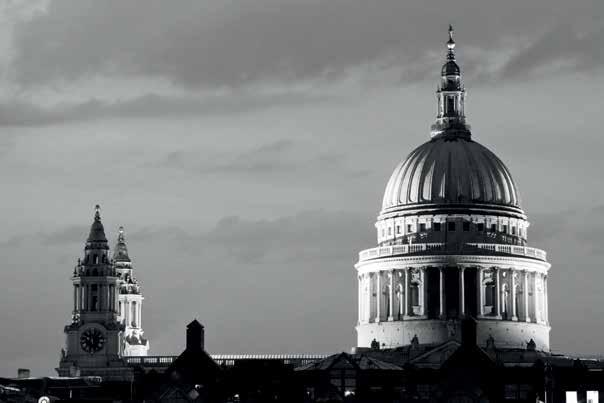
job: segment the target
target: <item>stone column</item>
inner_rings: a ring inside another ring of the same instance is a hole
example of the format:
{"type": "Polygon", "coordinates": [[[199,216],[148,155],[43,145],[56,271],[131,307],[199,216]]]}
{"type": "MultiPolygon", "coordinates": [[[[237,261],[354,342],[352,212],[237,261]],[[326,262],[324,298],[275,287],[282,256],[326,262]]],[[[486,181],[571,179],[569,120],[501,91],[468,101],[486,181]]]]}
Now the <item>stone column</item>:
{"type": "Polygon", "coordinates": [[[440,319],[444,319],[445,317],[445,303],[444,282],[444,267],[440,265],[439,270],[439,315],[440,319]]]}
{"type": "Polygon", "coordinates": [[[409,307],[410,301],[409,294],[409,269],[407,266],[404,270],[404,301],[403,308],[404,306],[404,311],[403,313],[404,317],[411,316],[410,314],[409,316],[409,307]]]}
{"type": "Polygon", "coordinates": [[[363,290],[364,296],[363,300],[364,308],[364,322],[369,324],[371,317],[371,275],[367,273],[364,276],[364,286],[363,290]]]}
{"type": "Polygon", "coordinates": [[[358,275],[358,323],[360,324],[362,320],[362,314],[363,316],[362,309],[362,299],[363,281],[362,283],[363,278],[362,275],[358,275]]]}
{"type": "Polygon", "coordinates": [[[73,294],[73,308],[74,312],[77,312],[78,310],[77,297],[79,285],[74,285],[73,294]]]}
{"type": "Polygon", "coordinates": [[[547,281],[547,275],[543,275],[543,284],[544,312],[544,316],[543,320],[545,324],[549,324],[549,315],[548,302],[547,281]]]}
{"type": "Polygon", "coordinates": [[[517,289],[516,291],[517,284],[516,280],[517,274],[512,268],[511,272],[512,288],[512,320],[517,322],[518,318],[517,307],[516,301],[517,289]]]}
{"type": "Polygon", "coordinates": [[[105,311],[106,309],[105,304],[106,306],[106,300],[105,295],[106,285],[102,284],[104,285],[99,285],[99,297],[98,295],[99,301],[99,311],[105,311]]]}
{"type": "Polygon", "coordinates": [[[392,269],[389,273],[389,304],[388,321],[393,321],[394,319],[393,315],[394,305],[394,272],[392,269]]]}
{"type": "Polygon", "coordinates": [[[422,316],[427,316],[428,312],[427,308],[428,304],[428,290],[427,271],[427,267],[425,266],[423,267],[422,267],[420,272],[421,274],[421,279],[422,285],[421,290],[422,293],[420,301],[421,301],[421,312],[422,316]]]}
{"type": "Polygon", "coordinates": [[[483,269],[482,267],[478,267],[476,271],[477,279],[476,281],[477,285],[477,297],[476,295],[478,308],[477,311],[479,317],[485,316],[484,315],[484,293],[482,281],[482,277],[483,269]]]}
{"type": "Polygon", "coordinates": [[[495,281],[496,307],[496,317],[500,319],[502,314],[501,309],[501,290],[502,292],[500,285],[500,270],[498,267],[494,268],[495,281]]]}
{"type": "Polygon", "coordinates": [[[379,270],[376,274],[376,317],[375,322],[377,323],[381,321],[381,293],[382,295],[381,273],[379,270]]]}
{"type": "Polygon", "coordinates": [[[466,267],[463,266],[459,267],[459,283],[460,283],[459,287],[460,291],[459,300],[460,307],[459,314],[462,318],[465,314],[465,291],[464,276],[465,268],[466,267]]]}
{"type": "Polygon", "coordinates": [[[142,297],[138,305],[138,327],[141,328],[142,328],[142,297]]]}
{"type": "Polygon", "coordinates": [[[535,322],[540,324],[541,320],[539,313],[539,303],[537,289],[537,283],[538,273],[534,272],[536,273],[533,273],[533,298],[534,312],[535,322]]]}
{"type": "Polygon", "coordinates": [[[86,297],[85,302],[86,306],[86,310],[90,311],[92,307],[91,306],[91,287],[88,283],[86,286],[86,297]]]}
{"type": "Polygon", "coordinates": [[[525,321],[527,322],[531,322],[531,316],[529,310],[530,305],[529,304],[529,273],[525,269],[524,274],[524,285],[523,289],[524,295],[524,311],[525,321]]]}

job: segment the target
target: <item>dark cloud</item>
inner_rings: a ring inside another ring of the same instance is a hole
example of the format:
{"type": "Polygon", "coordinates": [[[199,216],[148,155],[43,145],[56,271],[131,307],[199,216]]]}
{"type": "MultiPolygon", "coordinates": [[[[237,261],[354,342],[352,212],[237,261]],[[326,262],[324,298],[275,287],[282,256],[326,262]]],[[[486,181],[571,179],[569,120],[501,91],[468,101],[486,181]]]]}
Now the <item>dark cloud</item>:
{"type": "MultiPolygon", "coordinates": [[[[383,59],[402,66],[413,64],[430,51],[443,52],[442,45],[447,23],[454,23],[459,29],[459,39],[465,46],[490,51],[497,50],[508,36],[531,40],[542,28],[563,20],[575,23],[603,11],[601,2],[587,0],[571,2],[561,0],[528,2],[519,0],[485,3],[478,0],[463,0],[444,3],[436,0],[413,3],[396,0],[377,0],[369,2],[360,0],[252,0],[244,3],[224,1],[138,1],[52,0],[47,11],[19,24],[16,29],[13,71],[20,83],[26,85],[44,84],[58,80],[72,80],[99,74],[126,76],[136,75],[165,77],[184,86],[236,87],[253,82],[272,81],[288,82],[320,77],[325,78],[337,77],[352,67],[383,63],[383,59]]],[[[584,52],[597,51],[599,43],[583,41],[584,52]]]]}
{"type": "Polygon", "coordinates": [[[184,170],[204,175],[216,174],[253,176],[257,180],[263,176],[273,181],[284,180],[290,183],[312,180],[317,183],[338,174],[340,178],[345,175],[359,176],[367,174],[366,170],[347,166],[347,159],[341,154],[331,151],[321,151],[307,144],[298,143],[287,139],[273,141],[252,149],[237,153],[227,152],[217,153],[200,158],[200,152],[196,150],[182,150],[170,152],[165,158],[156,165],[184,170]]]}
{"type": "Polygon", "coordinates": [[[502,69],[503,76],[507,78],[526,76],[541,69],[549,69],[548,74],[552,70],[587,70],[604,66],[604,51],[602,45],[604,41],[604,24],[600,25],[595,31],[580,33],[569,24],[562,24],[547,33],[524,49],[515,54],[502,69]]]}
{"type": "MultiPolygon", "coordinates": [[[[74,104],[59,104],[48,107],[44,107],[31,103],[17,101],[0,103],[0,126],[40,126],[105,118],[124,118],[141,117],[152,118],[194,116],[208,116],[238,114],[260,109],[324,102],[332,97],[325,95],[288,92],[284,93],[263,94],[233,93],[200,98],[168,96],[149,94],[127,100],[110,102],[96,99],[74,104]]],[[[0,152],[3,145],[0,141],[0,152]]]]}

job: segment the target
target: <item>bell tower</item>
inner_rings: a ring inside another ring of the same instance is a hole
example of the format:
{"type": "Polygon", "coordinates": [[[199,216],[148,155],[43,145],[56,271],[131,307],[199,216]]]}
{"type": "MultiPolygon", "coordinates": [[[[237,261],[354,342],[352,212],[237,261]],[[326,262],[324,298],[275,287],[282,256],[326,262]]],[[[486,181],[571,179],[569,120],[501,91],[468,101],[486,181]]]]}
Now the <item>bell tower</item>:
{"type": "Polygon", "coordinates": [[[113,264],[118,280],[118,315],[117,319],[124,327],[123,335],[121,339],[120,352],[120,356],[147,356],[150,345],[149,340],[144,337],[144,332],[142,326],[142,307],[143,297],[140,285],[134,276],[132,262],[129,256],[124,233],[124,228],[120,226],[119,231],[118,240],[114,250],[113,259],[113,264]]]}
{"type": "Polygon", "coordinates": [[[104,376],[125,365],[119,357],[120,347],[120,333],[123,329],[118,320],[117,304],[118,288],[119,281],[114,268],[109,258],[109,248],[103,225],[101,221],[100,206],[96,205],[94,219],[85,246],[83,259],[78,259],[71,278],[73,286],[73,306],[71,323],[65,326],[64,331],[66,335],[66,349],[62,350],[60,364],[57,370],[60,376],[89,375],[97,375],[104,376]]]}

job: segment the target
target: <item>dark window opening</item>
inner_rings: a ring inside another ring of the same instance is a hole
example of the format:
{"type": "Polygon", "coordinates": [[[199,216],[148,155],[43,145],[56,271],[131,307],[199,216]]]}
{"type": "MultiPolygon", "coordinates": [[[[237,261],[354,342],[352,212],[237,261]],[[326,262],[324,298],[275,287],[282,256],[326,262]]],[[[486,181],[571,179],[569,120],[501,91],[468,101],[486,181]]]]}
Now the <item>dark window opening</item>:
{"type": "Polygon", "coordinates": [[[484,230],[484,223],[478,223],[477,225],[477,229],[479,232],[483,232],[484,230]]]}
{"type": "Polygon", "coordinates": [[[409,224],[407,226],[407,233],[411,233],[412,231],[412,226],[413,225],[409,224]]]}
{"type": "Polygon", "coordinates": [[[397,225],[396,228],[396,232],[397,234],[401,234],[401,229],[400,225],[397,225]]]}
{"type": "Polygon", "coordinates": [[[515,235],[516,233],[516,227],[514,226],[511,227],[512,235],[515,235]]]}
{"type": "Polygon", "coordinates": [[[440,232],[441,230],[441,223],[433,223],[433,228],[435,232],[440,232]]]}
{"type": "Polygon", "coordinates": [[[447,230],[450,232],[454,232],[455,230],[455,222],[448,222],[447,225],[447,230]]]}
{"type": "Polygon", "coordinates": [[[468,232],[470,229],[470,223],[468,222],[463,222],[463,230],[464,232],[468,232]]]}
{"type": "Polygon", "coordinates": [[[507,234],[508,232],[508,227],[507,225],[503,225],[502,230],[502,232],[507,234]]]}
{"type": "Polygon", "coordinates": [[[420,226],[420,231],[422,232],[426,230],[426,225],[425,223],[421,223],[420,226]]]}
{"type": "Polygon", "coordinates": [[[497,224],[491,224],[491,231],[496,232],[497,230],[497,224]]]}

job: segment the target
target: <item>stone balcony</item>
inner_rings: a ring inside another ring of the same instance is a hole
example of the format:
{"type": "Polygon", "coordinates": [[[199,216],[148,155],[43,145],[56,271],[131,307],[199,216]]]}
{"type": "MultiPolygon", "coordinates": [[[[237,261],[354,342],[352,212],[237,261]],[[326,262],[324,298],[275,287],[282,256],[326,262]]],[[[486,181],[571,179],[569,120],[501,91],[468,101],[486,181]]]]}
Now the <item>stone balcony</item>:
{"type": "Polygon", "coordinates": [[[518,256],[531,258],[543,261],[546,261],[546,252],[536,248],[504,244],[482,243],[464,243],[461,248],[456,245],[448,245],[445,243],[419,243],[412,244],[384,246],[367,249],[359,252],[359,262],[362,262],[378,258],[403,255],[412,254],[482,254],[486,253],[518,256]]]}

